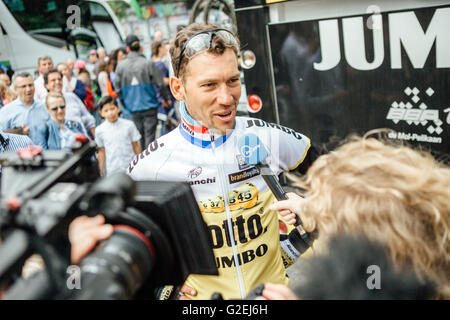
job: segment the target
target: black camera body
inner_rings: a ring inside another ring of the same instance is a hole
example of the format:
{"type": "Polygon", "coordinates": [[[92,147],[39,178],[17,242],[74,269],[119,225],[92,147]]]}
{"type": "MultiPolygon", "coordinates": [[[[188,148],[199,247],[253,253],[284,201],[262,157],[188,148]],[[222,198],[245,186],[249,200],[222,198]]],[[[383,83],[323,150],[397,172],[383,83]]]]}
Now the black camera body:
{"type": "Polygon", "coordinates": [[[0,159],[3,170],[0,216],[0,235],[3,239],[0,249],[0,282],[9,285],[5,298],[10,299],[118,299],[155,298],[155,288],[164,285],[180,286],[191,273],[217,275],[209,232],[202,218],[190,186],[183,182],[166,182],[134,181],[125,174],[117,174],[103,179],[99,178],[96,163],[91,161],[97,147],[91,140],[76,145],[72,156],[59,151],[34,152],[29,158],[14,152],[1,154],[0,159]],[[70,265],[68,226],[73,219],[80,215],[94,216],[98,214],[104,215],[107,223],[114,225],[114,233],[110,238],[98,244],[94,251],[84,258],[79,265],[81,282],[81,289],[70,289],[67,285],[67,269],[70,265]],[[45,261],[45,270],[28,279],[15,281],[25,260],[32,253],[39,253],[45,261]]]}

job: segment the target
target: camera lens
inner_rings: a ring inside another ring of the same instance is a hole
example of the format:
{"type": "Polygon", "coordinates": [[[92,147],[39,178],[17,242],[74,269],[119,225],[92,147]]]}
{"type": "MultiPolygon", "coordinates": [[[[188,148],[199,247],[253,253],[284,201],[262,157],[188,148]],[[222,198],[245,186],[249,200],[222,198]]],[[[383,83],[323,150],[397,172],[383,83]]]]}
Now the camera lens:
{"type": "Polygon", "coordinates": [[[150,240],[146,237],[138,230],[129,226],[119,225],[114,227],[114,232],[112,236],[98,245],[95,251],[86,257],[81,264],[81,291],[76,295],[75,299],[130,299],[145,281],[153,268],[155,260],[155,252],[150,240]]]}

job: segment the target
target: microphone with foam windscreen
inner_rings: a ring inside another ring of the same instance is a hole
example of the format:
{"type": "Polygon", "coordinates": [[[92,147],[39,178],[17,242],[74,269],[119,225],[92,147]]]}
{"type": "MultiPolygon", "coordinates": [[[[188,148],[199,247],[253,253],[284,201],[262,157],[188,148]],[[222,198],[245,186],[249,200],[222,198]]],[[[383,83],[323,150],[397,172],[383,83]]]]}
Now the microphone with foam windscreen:
{"type": "MultiPolygon", "coordinates": [[[[258,170],[277,200],[287,200],[288,198],[285,191],[284,191],[277,178],[266,161],[266,159],[269,155],[268,151],[258,137],[254,134],[248,133],[241,137],[238,142],[239,151],[243,156],[245,161],[248,165],[255,166],[258,170]]],[[[294,224],[304,241],[310,245],[311,243],[308,233],[303,229],[302,224],[298,216],[296,214],[296,221],[294,224]]]]}

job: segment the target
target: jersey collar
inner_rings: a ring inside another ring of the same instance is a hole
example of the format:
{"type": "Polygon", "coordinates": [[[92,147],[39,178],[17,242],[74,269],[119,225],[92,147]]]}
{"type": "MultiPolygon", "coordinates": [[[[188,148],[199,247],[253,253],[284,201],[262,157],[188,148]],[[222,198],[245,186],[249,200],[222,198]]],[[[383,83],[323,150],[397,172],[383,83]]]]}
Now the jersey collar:
{"type": "MultiPolygon", "coordinates": [[[[211,148],[211,135],[213,135],[207,128],[203,126],[192,118],[188,113],[185,107],[184,102],[180,102],[180,109],[181,119],[179,127],[180,132],[184,139],[185,139],[192,144],[202,148],[211,148]]],[[[226,135],[219,136],[215,135],[214,142],[215,140],[215,147],[218,147],[226,142],[234,130],[226,135]]]]}

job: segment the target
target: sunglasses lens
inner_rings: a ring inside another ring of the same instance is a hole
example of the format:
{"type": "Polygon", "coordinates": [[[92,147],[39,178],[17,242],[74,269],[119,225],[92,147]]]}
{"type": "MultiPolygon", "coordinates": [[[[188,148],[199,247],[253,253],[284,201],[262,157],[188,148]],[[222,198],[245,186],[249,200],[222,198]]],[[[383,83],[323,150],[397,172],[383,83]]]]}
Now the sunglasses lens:
{"type": "Polygon", "coordinates": [[[190,40],[186,47],[185,51],[185,55],[188,59],[189,58],[194,55],[198,52],[202,50],[207,49],[211,46],[210,45],[212,34],[208,34],[204,33],[205,34],[200,34],[190,39],[190,40]]]}
{"type": "Polygon", "coordinates": [[[236,40],[234,35],[229,31],[224,29],[218,30],[217,29],[199,33],[193,36],[185,42],[181,51],[180,58],[177,69],[177,75],[178,75],[183,57],[190,59],[196,54],[203,50],[211,48],[212,39],[214,36],[218,36],[223,39],[224,42],[227,47],[234,47],[239,51],[239,46],[236,40]]]}

